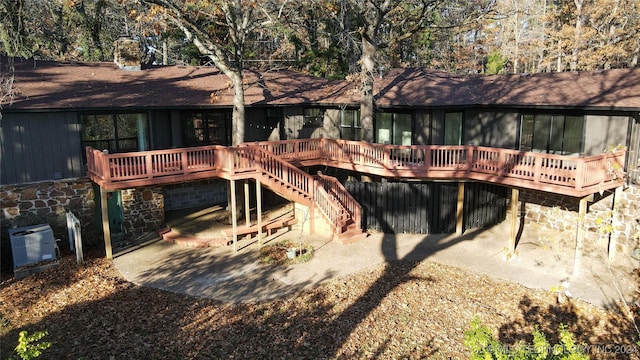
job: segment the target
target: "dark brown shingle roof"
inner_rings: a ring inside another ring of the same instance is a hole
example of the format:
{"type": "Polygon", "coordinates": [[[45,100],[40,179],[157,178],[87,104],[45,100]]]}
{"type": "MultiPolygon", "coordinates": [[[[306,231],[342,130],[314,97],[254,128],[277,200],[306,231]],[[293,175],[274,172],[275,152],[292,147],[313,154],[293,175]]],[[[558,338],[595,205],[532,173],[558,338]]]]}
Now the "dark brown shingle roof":
{"type": "MultiPolygon", "coordinates": [[[[155,67],[139,71],[128,71],[122,70],[112,63],[77,63],[37,62],[27,61],[16,64],[16,83],[17,95],[8,109],[60,109],[83,108],[116,108],[139,107],[149,108],[174,107],[196,107],[221,105],[228,106],[232,104],[232,93],[230,79],[215,68],[177,66],[155,67]]],[[[245,92],[246,104],[268,103],[273,104],[288,104],[325,101],[335,95],[334,90],[338,91],[341,83],[289,71],[268,72],[260,73],[248,71],[245,74],[245,83],[249,85],[245,92]]]]}
{"type": "MultiPolygon", "coordinates": [[[[70,63],[25,61],[16,63],[16,81],[17,95],[10,106],[5,106],[4,110],[14,110],[122,108],[170,108],[228,106],[232,104],[231,80],[215,68],[178,66],[155,67],[139,71],[123,71],[112,63],[70,63]]],[[[395,69],[376,79],[375,86],[378,106],[446,107],[451,106],[522,106],[600,108],[628,110],[640,110],[640,68],[592,72],[571,72],[528,75],[458,75],[423,69],[395,69]]],[[[245,101],[248,106],[268,105],[319,104],[344,104],[357,106],[359,102],[358,83],[346,81],[331,81],[288,70],[259,72],[247,70],[245,74],[245,101]]]]}
{"type": "Polygon", "coordinates": [[[640,109],[640,68],[587,72],[571,72],[510,75],[459,75],[421,69],[395,69],[377,82],[379,98],[378,103],[381,106],[404,106],[408,105],[419,106],[447,106],[462,105],[564,107],[622,109],[640,109]]]}

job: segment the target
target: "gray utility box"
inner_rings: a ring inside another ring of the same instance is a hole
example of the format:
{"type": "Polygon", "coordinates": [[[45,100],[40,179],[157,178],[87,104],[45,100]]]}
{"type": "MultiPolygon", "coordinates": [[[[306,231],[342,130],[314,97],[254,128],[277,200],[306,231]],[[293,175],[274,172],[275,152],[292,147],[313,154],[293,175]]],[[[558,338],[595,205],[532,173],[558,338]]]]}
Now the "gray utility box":
{"type": "Polygon", "coordinates": [[[52,229],[48,224],[42,224],[31,226],[9,229],[9,235],[11,243],[13,258],[14,269],[17,268],[41,262],[52,261],[56,260],[55,247],[55,241],[52,229]]]}

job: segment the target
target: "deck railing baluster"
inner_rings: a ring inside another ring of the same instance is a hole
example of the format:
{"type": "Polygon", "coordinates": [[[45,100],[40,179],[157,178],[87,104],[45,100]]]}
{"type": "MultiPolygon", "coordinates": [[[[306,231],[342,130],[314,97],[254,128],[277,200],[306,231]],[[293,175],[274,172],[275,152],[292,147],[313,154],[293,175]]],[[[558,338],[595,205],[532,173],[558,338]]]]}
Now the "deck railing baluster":
{"type": "Polygon", "coordinates": [[[573,157],[473,146],[399,146],[320,138],[273,142],[261,142],[230,148],[215,146],[128,153],[106,154],[91,148],[86,149],[88,175],[97,182],[116,188],[118,183],[128,184],[134,181],[167,182],[179,176],[182,182],[193,174],[206,171],[217,177],[224,170],[231,175],[244,171],[256,170],[255,149],[259,148],[284,160],[298,160],[310,165],[326,165],[352,169],[356,166],[359,172],[398,177],[417,177],[460,178],[508,184],[519,187],[567,193],[581,194],[607,187],[615,187],[624,181],[620,175],[624,162],[624,151],[596,156],[573,157]]]}

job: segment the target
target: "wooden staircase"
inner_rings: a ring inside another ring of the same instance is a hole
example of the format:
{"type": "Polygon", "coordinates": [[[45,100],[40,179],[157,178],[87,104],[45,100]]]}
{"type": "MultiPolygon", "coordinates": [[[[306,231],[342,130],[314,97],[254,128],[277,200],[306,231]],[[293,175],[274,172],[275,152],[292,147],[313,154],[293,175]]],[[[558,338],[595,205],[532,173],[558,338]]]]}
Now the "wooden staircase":
{"type": "Polygon", "coordinates": [[[232,159],[234,171],[230,174],[230,178],[240,177],[251,177],[261,182],[261,184],[283,197],[301,204],[318,208],[332,226],[334,233],[334,239],[344,243],[350,243],[366,238],[367,234],[361,229],[361,207],[351,195],[337,179],[320,173],[315,176],[308,174],[275,154],[261,147],[248,144],[233,148],[232,159]]]}

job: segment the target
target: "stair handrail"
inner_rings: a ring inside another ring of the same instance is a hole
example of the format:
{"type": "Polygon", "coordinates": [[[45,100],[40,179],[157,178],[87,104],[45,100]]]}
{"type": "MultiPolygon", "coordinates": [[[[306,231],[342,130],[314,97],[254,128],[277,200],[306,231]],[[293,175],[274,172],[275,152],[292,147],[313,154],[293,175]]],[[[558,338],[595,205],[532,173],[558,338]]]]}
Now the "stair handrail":
{"type": "MultiPolygon", "coordinates": [[[[259,171],[267,173],[283,182],[287,183],[296,188],[303,194],[309,197],[312,202],[320,208],[324,216],[341,232],[345,223],[342,215],[346,213],[355,222],[360,226],[360,215],[361,209],[355,200],[341,184],[339,186],[334,183],[329,188],[333,191],[330,193],[318,182],[317,178],[307,173],[276,155],[270,152],[266,147],[246,143],[239,146],[237,149],[245,149],[250,155],[254,163],[259,167],[259,171]],[[345,203],[351,204],[351,209],[348,209],[342,204],[340,199],[344,199],[345,203]],[[276,164],[287,170],[286,172],[273,168],[276,164]],[[299,180],[302,179],[305,181],[292,181],[292,176],[299,180]],[[287,174],[286,178],[282,176],[285,172],[287,174]],[[355,214],[358,218],[352,218],[355,214]]],[[[326,178],[323,182],[330,183],[326,178]]]]}
{"type": "Polygon", "coordinates": [[[334,196],[340,204],[347,212],[357,226],[361,227],[361,219],[362,207],[353,196],[349,193],[341,182],[334,177],[325,175],[319,171],[316,176],[322,188],[324,188],[329,194],[334,196]]]}
{"type": "Polygon", "coordinates": [[[346,224],[346,222],[342,215],[348,213],[344,207],[330,194],[318,183],[314,190],[315,198],[315,203],[318,207],[323,215],[329,220],[329,222],[335,226],[335,231],[338,233],[342,233],[346,224]]]}
{"type": "Polygon", "coordinates": [[[257,170],[266,173],[283,182],[288,184],[293,188],[305,195],[310,199],[313,199],[313,184],[314,178],[310,175],[295,166],[273,154],[259,147],[250,145],[237,148],[246,150],[252,159],[252,163],[258,166],[257,170]]]}

